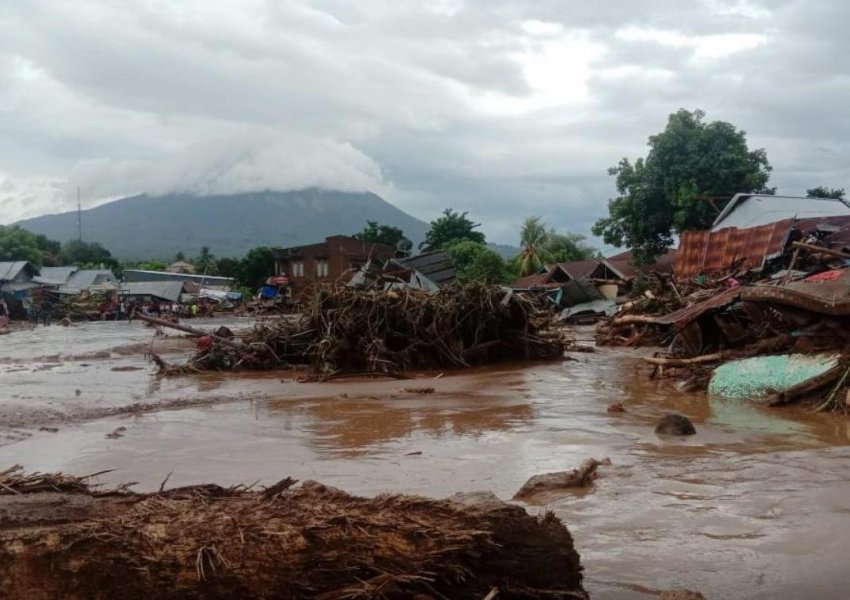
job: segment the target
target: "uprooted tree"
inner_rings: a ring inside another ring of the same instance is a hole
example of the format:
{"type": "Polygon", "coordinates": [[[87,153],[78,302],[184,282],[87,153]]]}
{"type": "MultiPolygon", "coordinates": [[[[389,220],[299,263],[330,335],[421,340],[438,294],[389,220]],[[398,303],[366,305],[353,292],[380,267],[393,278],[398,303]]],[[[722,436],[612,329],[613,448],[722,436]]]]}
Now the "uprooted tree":
{"type": "Polygon", "coordinates": [[[674,234],[688,230],[709,228],[717,214],[714,205],[722,209],[736,192],[774,192],[766,188],[771,168],[764,149],[748,149],[745,132],[730,123],[721,121],[704,122],[705,113],[701,110],[689,111],[682,109],[670,115],[665,131],[648,138],[649,152],[646,158],[639,158],[633,163],[626,157],[608,171],[615,178],[619,196],[609,200],[609,215],[597,221],[593,227],[593,233],[602,237],[607,244],[631,248],[637,261],[648,262],[666,251],[673,243],[674,234]]]}

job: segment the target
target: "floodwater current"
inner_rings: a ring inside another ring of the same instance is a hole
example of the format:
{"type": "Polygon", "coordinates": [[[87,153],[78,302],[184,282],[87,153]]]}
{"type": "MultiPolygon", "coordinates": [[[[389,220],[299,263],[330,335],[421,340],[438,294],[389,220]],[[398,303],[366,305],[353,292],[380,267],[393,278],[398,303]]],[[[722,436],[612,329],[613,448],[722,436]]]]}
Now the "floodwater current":
{"type": "MultiPolygon", "coordinates": [[[[709,598],[847,598],[850,590],[850,421],[843,416],[819,415],[796,408],[773,410],[676,392],[669,383],[649,380],[636,351],[601,348],[563,362],[507,365],[458,373],[422,373],[412,380],[340,380],[324,383],[297,383],[290,373],[159,378],[144,357],[150,350],[173,362],[185,359],[194,342],[177,336],[157,336],[139,323],[92,323],[66,328],[56,326],[0,336],[0,469],[19,463],[29,470],[84,474],[114,468],[97,480],[107,485],[135,481],[137,491],[156,490],[167,476],[169,486],[203,483],[268,485],[286,476],[315,480],[359,494],[412,493],[440,498],[462,491],[489,490],[507,501],[531,474],[572,469],[588,457],[612,459],[591,490],[548,495],[527,506],[530,511],[553,510],[571,530],[586,570],[586,587],[596,599],[653,598],[658,590],[684,587],[699,590],[709,598]],[[661,439],[652,432],[655,419],[671,410],[691,417],[698,434],[686,439],[661,439]],[[626,413],[607,413],[608,405],[622,401],[626,413]]],[[[240,322],[218,320],[199,325],[239,327],[240,322]]],[[[590,346],[590,330],[575,332],[590,346]]]]}

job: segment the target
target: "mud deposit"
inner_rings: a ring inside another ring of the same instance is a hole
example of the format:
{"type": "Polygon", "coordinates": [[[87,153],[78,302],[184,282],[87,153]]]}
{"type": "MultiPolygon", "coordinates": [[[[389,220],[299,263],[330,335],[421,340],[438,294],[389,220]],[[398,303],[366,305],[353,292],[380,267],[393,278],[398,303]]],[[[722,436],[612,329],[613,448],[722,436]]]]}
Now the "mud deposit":
{"type": "MultiPolygon", "coordinates": [[[[509,499],[532,474],[573,469],[588,457],[612,459],[590,490],[564,492],[535,499],[531,510],[553,509],[569,528],[586,571],[585,586],[594,598],[653,598],[657,590],[685,587],[702,591],[709,598],[845,598],[850,587],[848,517],[850,510],[850,432],[847,419],[792,410],[769,410],[679,393],[647,380],[632,351],[603,349],[593,354],[575,354],[576,361],[483,369],[456,375],[420,374],[415,381],[337,381],[321,384],[295,382],[290,374],[156,379],[144,357],[153,335],[140,324],[98,323],[15,333],[0,337],[0,467],[21,463],[26,469],[81,474],[116,468],[99,480],[111,485],[136,480],[138,491],[155,491],[170,472],[168,486],[199,484],[272,483],[286,476],[317,480],[367,497],[388,491],[442,498],[458,492],[488,490],[509,499]],[[667,411],[685,414],[694,422],[698,433],[685,439],[661,439],[652,432],[656,420],[667,411]],[[607,407],[621,401],[626,412],[608,412],[607,407]]],[[[177,362],[193,342],[170,336],[154,340],[157,352],[177,362]]]]}

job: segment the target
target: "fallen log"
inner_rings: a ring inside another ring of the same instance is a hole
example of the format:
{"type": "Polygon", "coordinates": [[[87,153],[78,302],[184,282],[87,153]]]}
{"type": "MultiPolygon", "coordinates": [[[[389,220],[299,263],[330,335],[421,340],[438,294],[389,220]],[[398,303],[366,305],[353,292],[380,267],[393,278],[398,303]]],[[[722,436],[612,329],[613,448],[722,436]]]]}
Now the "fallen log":
{"type": "Polygon", "coordinates": [[[634,324],[655,324],[658,318],[657,316],[647,315],[624,315],[613,320],[611,324],[615,326],[622,326],[634,324]]]}
{"type": "Polygon", "coordinates": [[[844,365],[839,365],[817,376],[807,380],[780,392],[776,392],[771,394],[766,397],[765,402],[768,406],[775,406],[789,403],[802,398],[835,381],[841,377],[842,373],[846,373],[847,369],[844,365]]]}
{"type": "Polygon", "coordinates": [[[708,354],[691,358],[657,357],[643,357],[644,361],[652,365],[670,367],[683,367],[714,362],[720,362],[732,357],[733,353],[727,352],[715,352],[717,353],[708,354]]]}
{"type": "Polygon", "coordinates": [[[845,259],[850,259],[850,254],[843,252],[809,244],[802,242],[792,242],[793,247],[809,251],[809,252],[826,254],[835,257],[845,259]]]}
{"type": "Polygon", "coordinates": [[[146,322],[156,325],[173,329],[199,337],[209,336],[221,341],[228,341],[229,337],[223,337],[216,334],[177,323],[172,321],[149,316],[139,313],[135,313],[134,317],[146,322]]]}
{"type": "Polygon", "coordinates": [[[144,494],[125,492],[106,497],[79,490],[74,493],[0,494],[0,581],[5,599],[60,598],[69,600],[148,599],[264,598],[340,600],[358,598],[482,598],[496,590],[500,599],[588,598],[582,587],[582,568],[569,531],[551,512],[538,518],[489,494],[462,494],[442,501],[409,496],[358,497],[310,481],[293,488],[294,480],[287,478],[263,491],[202,485],[144,494]]]}

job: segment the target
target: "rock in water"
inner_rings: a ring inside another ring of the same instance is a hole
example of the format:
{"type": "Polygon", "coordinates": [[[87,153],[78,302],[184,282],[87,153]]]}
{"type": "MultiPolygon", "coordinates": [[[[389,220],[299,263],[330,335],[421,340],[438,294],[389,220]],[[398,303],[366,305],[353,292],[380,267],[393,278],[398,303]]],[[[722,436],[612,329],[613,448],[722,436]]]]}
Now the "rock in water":
{"type": "Polygon", "coordinates": [[[668,413],[660,419],[655,428],[655,433],[661,435],[681,436],[694,435],[696,430],[692,422],[687,417],[678,414],[668,413]]]}
{"type": "Polygon", "coordinates": [[[540,493],[561,489],[587,487],[596,479],[598,466],[611,464],[610,459],[606,458],[601,461],[592,458],[583,462],[579,468],[568,471],[546,473],[532,476],[513,497],[514,500],[525,499],[540,493]]]}

